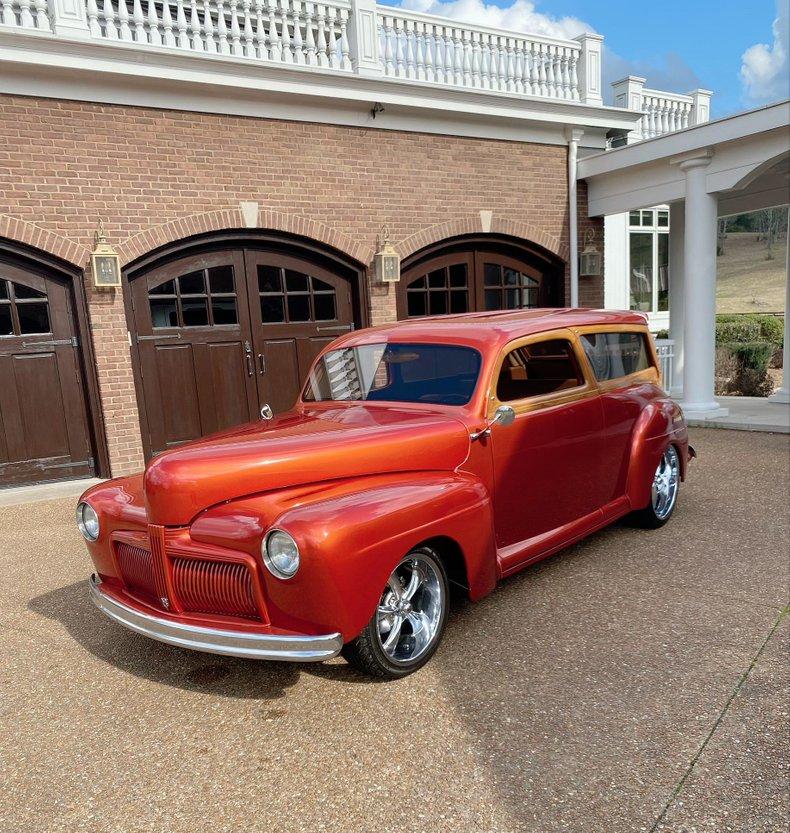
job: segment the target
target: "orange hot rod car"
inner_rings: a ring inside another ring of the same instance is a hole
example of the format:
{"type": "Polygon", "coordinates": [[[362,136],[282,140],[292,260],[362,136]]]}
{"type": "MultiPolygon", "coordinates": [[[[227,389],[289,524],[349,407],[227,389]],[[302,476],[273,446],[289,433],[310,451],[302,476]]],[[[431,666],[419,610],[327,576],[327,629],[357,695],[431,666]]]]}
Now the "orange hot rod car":
{"type": "Polygon", "coordinates": [[[151,459],[144,474],[102,483],[83,494],[76,515],[95,567],[90,586],[95,604],[112,619],[141,634],[174,645],[232,656],[299,661],[325,660],[340,654],[369,674],[398,678],[422,666],[436,650],[446,623],[450,583],[460,586],[474,601],[490,593],[500,579],[631,512],[645,527],[658,527],[670,519],[692,450],[681,410],[661,389],[655,351],[642,315],[566,308],[428,317],[355,332],[334,341],[316,358],[298,403],[289,412],[178,447],[151,459]]]}

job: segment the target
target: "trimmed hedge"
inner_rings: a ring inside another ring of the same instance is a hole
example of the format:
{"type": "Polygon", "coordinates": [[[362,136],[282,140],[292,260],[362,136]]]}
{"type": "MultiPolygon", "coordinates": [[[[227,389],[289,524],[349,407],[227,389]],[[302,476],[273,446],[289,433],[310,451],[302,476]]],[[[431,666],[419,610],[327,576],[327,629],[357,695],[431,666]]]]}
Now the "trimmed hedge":
{"type": "Polygon", "coordinates": [[[717,351],[720,361],[728,355],[733,359],[735,365],[734,372],[731,379],[726,383],[726,392],[739,395],[763,397],[767,396],[773,391],[773,384],[768,372],[768,366],[775,349],[774,345],[767,341],[755,340],[720,345],[717,351]]]}
{"type": "Polygon", "coordinates": [[[767,341],[777,348],[781,348],[783,344],[784,326],[782,318],[776,316],[757,313],[750,313],[741,315],[727,314],[721,314],[716,316],[716,344],[722,344],[739,341],[767,341]]]}

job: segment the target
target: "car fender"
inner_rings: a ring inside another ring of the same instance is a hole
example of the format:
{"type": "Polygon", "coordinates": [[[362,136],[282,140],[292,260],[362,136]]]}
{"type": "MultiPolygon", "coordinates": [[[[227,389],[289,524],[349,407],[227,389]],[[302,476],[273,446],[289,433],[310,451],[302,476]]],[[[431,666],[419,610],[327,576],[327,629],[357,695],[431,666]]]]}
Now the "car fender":
{"type": "Polygon", "coordinates": [[[651,501],[651,486],[654,473],[659,464],[662,455],[670,443],[677,447],[679,454],[681,480],[685,479],[686,467],[688,456],[688,434],[680,407],[672,399],[665,398],[652,401],[641,412],[632,433],[626,493],[632,509],[642,509],[651,501]]]}
{"type": "Polygon", "coordinates": [[[298,542],[303,562],[294,580],[267,581],[267,592],[273,608],[326,619],[326,624],[341,632],[345,641],[357,636],[371,618],[389,576],[399,561],[418,544],[432,538],[449,538],[458,545],[464,559],[471,599],[478,599],[492,590],[497,580],[491,499],[488,491],[478,478],[461,472],[425,472],[371,488],[287,508],[274,520],[273,527],[286,529],[298,542]]]}

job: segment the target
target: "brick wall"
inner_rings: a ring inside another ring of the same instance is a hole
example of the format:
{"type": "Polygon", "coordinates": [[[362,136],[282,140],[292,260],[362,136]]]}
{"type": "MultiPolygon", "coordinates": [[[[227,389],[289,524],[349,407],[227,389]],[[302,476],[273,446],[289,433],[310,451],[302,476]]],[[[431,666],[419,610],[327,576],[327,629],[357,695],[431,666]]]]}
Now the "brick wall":
{"type": "MultiPolygon", "coordinates": [[[[98,218],[103,218],[109,239],[130,258],[171,239],[216,227],[241,226],[240,201],[259,202],[262,225],[277,224],[356,252],[373,254],[377,233],[386,225],[393,243],[430,237],[429,229],[439,225],[480,231],[480,210],[493,211],[492,231],[512,229],[567,256],[567,186],[566,149],[562,147],[322,125],[7,96],[0,96],[0,134],[6,139],[0,150],[0,212],[90,250],[98,218]]],[[[89,289],[89,306],[113,475],[135,470],[141,465],[140,438],[122,294],[89,289]]],[[[394,287],[373,287],[370,292],[371,321],[378,322],[395,318],[394,287]]],[[[603,301],[602,280],[582,279],[580,302],[598,307],[603,301]]],[[[586,189],[579,188],[579,213],[582,229],[591,224],[586,218],[586,189]]],[[[602,231],[598,223],[597,240],[602,247],[602,231]]]]}

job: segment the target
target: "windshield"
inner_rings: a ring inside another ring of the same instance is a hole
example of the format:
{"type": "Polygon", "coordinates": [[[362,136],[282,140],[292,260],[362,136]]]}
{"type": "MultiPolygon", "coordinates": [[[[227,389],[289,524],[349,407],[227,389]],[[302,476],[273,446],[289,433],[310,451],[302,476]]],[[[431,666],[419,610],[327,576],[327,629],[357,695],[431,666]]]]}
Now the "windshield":
{"type": "Polygon", "coordinates": [[[470,400],[476,384],[481,364],[481,355],[472,348],[453,345],[430,344],[377,343],[329,351],[321,358],[312,371],[303,392],[303,401],[384,401],[454,405],[464,405],[470,400]]]}

